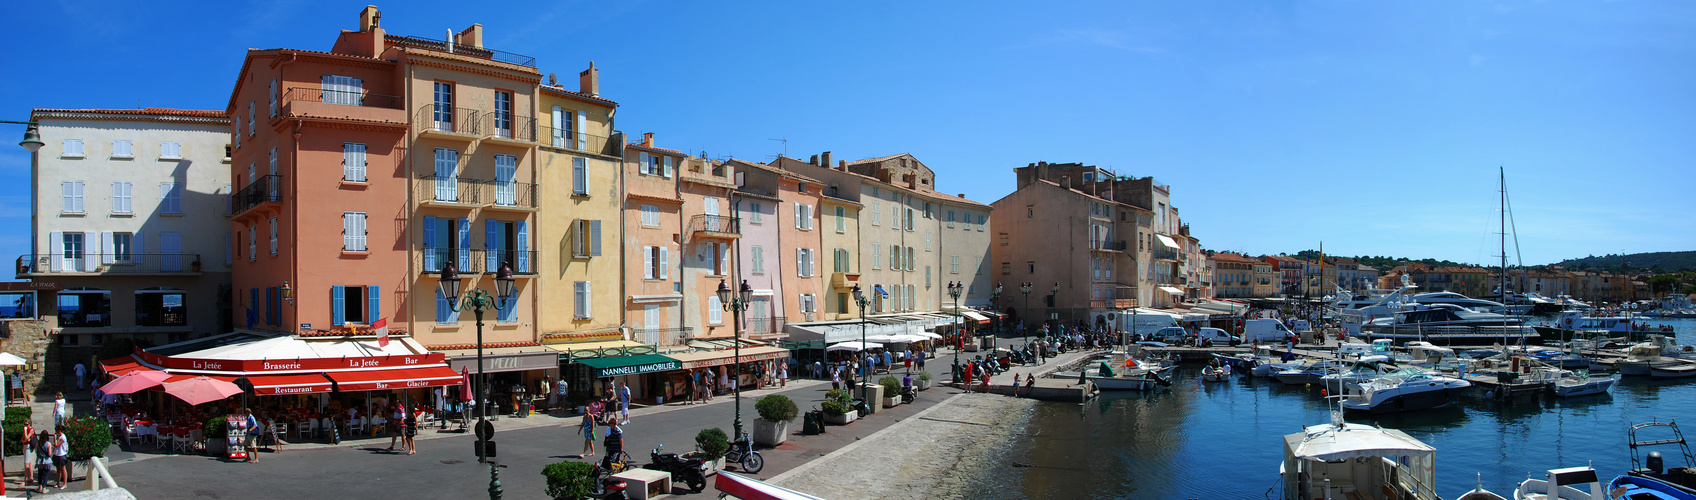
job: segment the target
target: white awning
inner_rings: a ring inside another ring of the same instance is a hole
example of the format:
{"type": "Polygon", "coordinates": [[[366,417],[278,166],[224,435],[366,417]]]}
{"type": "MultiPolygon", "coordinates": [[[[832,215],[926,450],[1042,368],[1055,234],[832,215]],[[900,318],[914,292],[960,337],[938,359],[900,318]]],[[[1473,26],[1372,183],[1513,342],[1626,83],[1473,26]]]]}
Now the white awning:
{"type": "Polygon", "coordinates": [[[963,311],[962,314],[966,317],[971,318],[980,322],[988,322],[989,318],[979,313],[972,311],[963,311]]]}
{"type": "Polygon", "coordinates": [[[1185,294],[1183,290],[1178,288],[1167,286],[1160,286],[1159,289],[1168,293],[1181,296],[1185,294]]]}
{"type": "Polygon", "coordinates": [[[1179,250],[1179,247],[1173,239],[1165,235],[1155,234],[1157,241],[1162,245],[1174,250],[1179,250]]]}

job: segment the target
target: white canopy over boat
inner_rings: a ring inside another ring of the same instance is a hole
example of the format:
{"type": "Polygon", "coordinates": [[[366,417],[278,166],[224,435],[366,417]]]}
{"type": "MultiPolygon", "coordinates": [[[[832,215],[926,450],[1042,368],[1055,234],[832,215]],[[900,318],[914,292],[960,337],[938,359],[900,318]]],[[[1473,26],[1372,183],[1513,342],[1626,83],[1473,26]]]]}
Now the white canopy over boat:
{"type": "Polygon", "coordinates": [[[1337,423],[1304,427],[1303,432],[1285,435],[1285,457],[1283,466],[1286,498],[1298,498],[1303,491],[1322,486],[1316,478],[1329,477],[1334,489],[1351,480],[1358,491],[1377,491],[1379,485],[1366,483],[1384,481],[1387,470],[1366,471],[1353,469],[1354,465],[1378,466],[1399,469],[1405,474],[1396,480],[1394,488],[1410,493],[1412,498],[1433,499],[1435,449],[1402,431],[1360,424],[1341,423],[1339,416],[1337,423]]]}

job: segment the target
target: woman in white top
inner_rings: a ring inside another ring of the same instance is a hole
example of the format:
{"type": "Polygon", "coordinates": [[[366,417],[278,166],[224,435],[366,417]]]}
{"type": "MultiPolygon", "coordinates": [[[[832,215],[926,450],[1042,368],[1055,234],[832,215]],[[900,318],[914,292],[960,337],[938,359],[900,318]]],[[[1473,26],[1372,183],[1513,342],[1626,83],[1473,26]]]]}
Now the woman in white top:
{"type": "Polygon", "coordinates": [[[71,478],[68,456],[69,450],[69,445],[68,438],[64,432],[64,428],[61,426],[56,429],[53,444],[53,459],[58,478],[57,483],[58,487],[62,489],[70,482],[71,478]]]}

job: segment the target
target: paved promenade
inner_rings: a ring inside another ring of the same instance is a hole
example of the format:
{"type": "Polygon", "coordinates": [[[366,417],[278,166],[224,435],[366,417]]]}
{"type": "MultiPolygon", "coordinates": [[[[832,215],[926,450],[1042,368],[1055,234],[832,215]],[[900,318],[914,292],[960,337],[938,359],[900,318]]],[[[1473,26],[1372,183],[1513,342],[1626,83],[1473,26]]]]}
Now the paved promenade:
{"type": "MultiPolygon", "coordinates": [[[[115,446],[107,453],[117,482],[140,498],[314,498],[326,495],[387,498],[480,498],[488,496],[489,468],[476,462],[471,434],[430,429],[418,435],[419,453],[411,456],[388,452],[389,438],[350,440],[337,445],[318,443],[289,444],[279,453],[262,453],[258,464],[236,463],[202,455],[166,455],[148,446],[115,446]]],[[[945,424],[989,428],[1002,422],[963,414],[944,419],[975,422],[963,425],[919,416],[963,393],[957,389],[939,385],[920,393],[915,403],[882,410],[850,425],[830,427],[826,435],[800,436],[801,418],[790,424],[790,440],[777,448],[760,450],[767,464],[757,478],[772,478],[880,434],[875,444],[855,446],[862,453],[883,450],[878,459],[893,463],[887,450],[906,448],[901,439],[944,432],[930,427],[945,424]]],[[[495,422],[502,482],[507,498],[536,498],[543,495],[545,481],[539,471],[548,463],[576,459],[584,444],[574,416],[537,415],[526,418],[502,417],[495,422]]],[[[626,449],[637,463],[647,463],[647,451],[664,444],[667,451],[682,452],[693,450],[693,437],[701,428],[718,427],[729,433],[735,412],[732,397],[722,396],[702,405],[671,404],[633,408],[625,433],[626,449]]],[[[751,430],[756,399],[775,392],[789,396],[805,412],[822,402],[828,381],[791,380],[787,388],[744,391],[741,416],[751,430]]],[[[938,383],[947,381],[953,351],[943,349],[926,364],[938,383]]],[[[22,496],[18,456],[8,460],[7,496],[22,496]]],[[[1016,374],[1049,369],[1087,354],[1071,352],[1037,367],[1015,367],[1016,374]]],[[[951,403],[929,416],[969,412],[978,405],[951,403]]],[[[71,489],[81,489],[86,472],[80,469],[71,489]]],[[[994,395],[971,395],[975,398],[1012,399],[994,395]]],[[[913,484],[925,484],[923,474],[912,478],[913,484]]],[[[861,495],[847,494],[828,498],[857,498],[861,495]]],[[[939,455],[932,453],[914,457],[932,459],[939,455]]]]}

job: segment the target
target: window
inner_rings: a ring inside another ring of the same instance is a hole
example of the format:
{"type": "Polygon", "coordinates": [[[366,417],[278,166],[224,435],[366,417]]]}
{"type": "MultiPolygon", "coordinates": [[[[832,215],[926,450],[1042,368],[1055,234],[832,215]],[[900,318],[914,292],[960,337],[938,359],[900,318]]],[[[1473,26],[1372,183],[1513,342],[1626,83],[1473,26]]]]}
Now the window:
{"type": "Polygon", "coordinates": [[[515,155],[496,154],[494,158],[496,167],[495,192],[495,204],[501,206],[516,206],[518,191],[516,181],[516,172],[517,168],[515,155]]]}
{"type": "Polygon", "coordinates": [[[557,148],[567,148],[567,137],[572,135],[572,116],[576,113],[565,111],[561,106],[552,106],[552,127],[550,127],[551,145],[557,148]]]}
{"type": "Polygon", "coordinates": [[[987,216],[981,214],[977,216],[977,231],[981,232],[985,230],[987,216]]]}
{"type": "Polygon", "coordinates": [[[498,270],[503,263],[510,264],[516,273],[527,274],[532,272],[530,260],[528,225],[528,221],[507,221],[485,220],[485,256],[484,269],[489,270],[498,270]]]}
{"type": "Polygon", "coordinates": [[[274,256],[278,255],[278,237],[279,225],[277,216],[269,219],[269,231],[270,255],[274,256]]]}
{"type": "Polygon", "coordinates": [[[62,260],[58,265],[53,267],[54,270],[75,271],[82,271],[93,267],[90,262],[85,260],[85,233],[79,232],[69,232],[59,233],[55,232],[59,241],[58,250],[51,253],[60,255],[62,260]]]}
{"type": "Polygon", "coordinates": [[[343,163],[344,167],[344,180],[352,182],[367,182],[367,146],[362,143],[344,143],[343,163]]]}
{"type": "Polygon", "coordinates": [[[1034,205],[1027,205],[1027,218],[1034,218],[1034,205]]]}
{"type": "Polygon", "coordinates": [[[881,225],[881,204],[879,201],[873,200],[870,206],[871,220],[871,224],[875,226],[881,225]]]}
{"type": "Polygon", "coordinates": [[[63,146],[62,157],[84,157],[84,150],[83,141],[79,139],[67,139],[63,141],[63,146]]]}
{"type": "Polygon", "coordinates": [[[640,209],[641,215],[641,225],[644,227],[659,227],[660,221],[658,207],[654,205],[641,205],[640,209]]]}
{"type": "MultiPolygon", "coordinates": [[[[346,286],[336,285],[331,287],[331,324],[338,326],[349,324],[368,324],[375,321],[381,317],[380,290],[379,286],[346,286]]],[[[446,300],[439,300],[438,306],[445,305],[446,300]]],[[[438,309],[438,323],[442,318],[441,313],[438,309]]]]}
{"type": "Polygon", "coordinates": [[[643,246],[644,264],[644,279],[655,280],[669,280],[669,271],[668,248],[663,246],[643,246]]]}
{"type": "Polygon", "coordinates": [[[889,268],[891,270],[898,270],[902,269],[901,262],[901,248],[897,245],[891,245],[889,268]]]}
{"type": "Polygon", "coordinates": [[[574,284],[574,319],[581,320],[585,320],[591,318],[591,287],[589,281],[576,281],[574,284]]]}
{"type": "Polygon", "coordinates": [[[914,210],[911,208],[907,208],[905,211],[905,229],[908,231],[913,231],[915,227],[914,220],[914,210]]]}
{"type": "Polygon", "coordinates": [[[795,203],[795,225],[796,229],[809,230],[813,229],[812,216],[812,206],[799,203],[795,203]]]}
{"type": "Polygon", "coordinates": [[[107,263],[132,263],[135,257],[132,249],[133,233],[123,232],[117,233],[107,233],[102,235],[109,239],[110,243],[102,250],[107,254],[107,258],[103,259],[107,263]]]}
{"type": "Polygon", "coordinates": [[[493,115],[495,132],[498,137],[509,139],[513,137],[513,93],[508,91],[494,91],[495,110],[493,115]]]}
{"type": "Polygon", "coordinates": [[[249,252],[248,256],[250,261],[255,260],[257,255],[257,236],[256,225],[250,225],[248,233],[248,248],[249,252]]]}
{"type": "Polygon", "coordinates": [[[434,148],[434,157],[435,201],[452,202],[458,202],[458,185],[457,172],[458,150],[446,148],[434,148]]]}
{"type": "Polygon", "coordinates": [[[1009,245],[1010,238],[1008,233],[999,233],[999,243],[1001,246],[1005,246],[1009,245]]]}
{"type": "Polygon", "coordinates": [[[951,274],[959,274],[959,256],[955,255],[950,256],[950,270],[951,274]]]}
{"type": "Polygon", "coordinates": [[[914,248],[910,246],[905,248],[905,269],[909,271],[917,270],[914,263],[914,248]]]}
{"type": "Polygon", "coordinates": [[[583,196],[588,196],[587,160],[584,158],[573,158],[573,168],[572,172],[573,176],[573,194],[583,196]]]}
{"type": "Polygon", "coordinates": [[[454,123],[455,117],[453,84],[445,82],[434,82],[433,103],[433,123],[435,130],[451,132],[455,130],[454,123]]]}
{"type": "MultiPolygon", "coordinates": [[[[64,327],[102,327],[111,326],[111,318],[110,291],[81,288],[59,291],[57,297],[56,312],[59,318],[59,326],[64,327]]],[[[73,335],[63,335],[62,338],[73,338],[73,335]]]]}
{"type": "Polygon", "coordinates": [[[750,203],[749,220],[751,224],[762,224],[762,213],[763,207],[761,202],[754,201],[750,203]]]}
{"type": "Polygon", "coordinates": [[[118,214],[132,214],[132,202],[133,198],[132,191],[132,183],[124,181],[113,182],[112,189],[112,212],[118,214]]]}
{"type": "Polygon", "coordinates": [[[256,133],[255,118],[255,104],[251,99],[247,108],[248,120],[247,127],[248,125],[248,133],[250,137],[254,136],[256,133]]]}
{"type": "Polygon", "coordinates": [[[115,158],[133,158],[133,145],[132,141],[126,140],[115,140],[112,144],[112,152],[111,156],[115,158]]]}
{"type": "Polygon", "coordinates": [[[846,208],[842,206],[835,206],[835,217],[836,227],[835,231],[838,233],[846,233],[846,208]]]}
{"type": "Polygon", "coordinates": [[[181,159],[181,144],[178,142],[163,142],[161,145],[160,159],[181,159]]]}
{"type": "Polygon", "coordinates": [[[948,228],[954,228],[956,220],[956,214],[954,210],[949,210],[946,214],[946,223],[948,228]]]}
{"type": "Polygon", "coordinates": [[[814,271],[816,260],[815,249],[801,248],[797,250],[797,276],[802,277],[811,277],[815,275],[814,271]]]}
{"type": "Polygon", "coordinates": [[[926,230],[924,234],[924,250],[928,252],[932,249],[931,243],[932,241],[932,234],[930,230],[926,230]]]}
{"type": "Polygon", "coordinates": [[[718,295],[707,295],[706,307],[709,325],[723,325],[723,308],[718,295]]]}
{"type": "Polygon", "coordinates": [[[367,214],[362,212],[344,212],[344,225],[343,229],[344,251],[357,252],[367,251],[367,214]]]}
{"type": "Polygon", "coordinates": [[[466,270],[470,260],[470,220],[466,218],[441,218],[426,216],[423,224],[424,272],[441,272],[448,262],[454,262],[458,270],[466,270]]]}
{"type": "Polygon", "coordinates": [[[932,286],[931,276],[932,266],[926,265],[924,268],[924,284],[927,288],[932,286]]]}
{"type": "Polygon", "coordinates": [[[833,272],[840,273],[851,273],[851,265],[849,258],[850,254],[846,249],[838,248],[833,252],[833,272]]]}
{"type": "Polygon", "coordinates": [[[148,290],[137,290],[134,297],[135,305],[135,326],[187,326],[187,320],[185,298],[186,294],[180,291],[161,289],[152,289],[148,290]]]}
{"type": "Polygon", "coordinates": [[[751,272],[756,275],[760,275],[764,274],[763,250],[763,246],[759,245],[753,245],[750,252],[751,256],[751,264],[752,268],[751,272]]]}
{"type": "Polygon", "coordinates": [[[161,198],[160,213],[167,215],[182,215],[181,199],[182,191],[180,184],[172,183],[161,183],[161,198]]]}
{"type": "Polygon", "coordinates": [[[897,206],[892,203],[891,210],[891,230],[900,230],[901,226],[901,207],[897,206]]]}
{"type": "Polygon", "coordinates": [[[816,312],[816,295],[812,294],[800,294],[799,299],[799,306],[802,313],[812,313],[816,312]]]}
{"type": "Polygon", "coordinates": [[[876,270],[882,269],[881,256],[881,247],[882,246],[875,242],[871,244],[872,252],[871,260],[873,270],[876,270]]]}
{"type": "Polygon", "coordinates": [[[576,223],[573,245],[573,256],[581,258],[601,256],[601,221],[593,220],[579,219],[576,223]]]}
{"type": "Polygon", "coordinates": [[[84,212],[83,202],[84,200],[83,181],[62,181],[62,212],[66,213],[79,214],[84,212]]]}
{"type": "Polygon", "coordinates": [[[709,274],[715,276],[723,276],[728,274],[729,260],[728,244],[724,243],[709,243],[709,253],[708,257],[711,261],[709,264],[710,272],[709,274]]]}
{"type": "Polygon", "coordinates": [[[911,311],[915,309],[916,297],[916,286],[910,284],[905,286],[906,290],[905,297],[907,310],[911,311]]]}
{"type": "Polygon", "coordinates": [[[269,112],[269,116],[273,118],[277,116],[277,78],[270,81],[268,88],[269,112]]]}
{"type": "Polygon", "coordinates": [[[933,204],[930,202],[923,202],[923,217],[926,219],[933,219],[933,204]]]}

